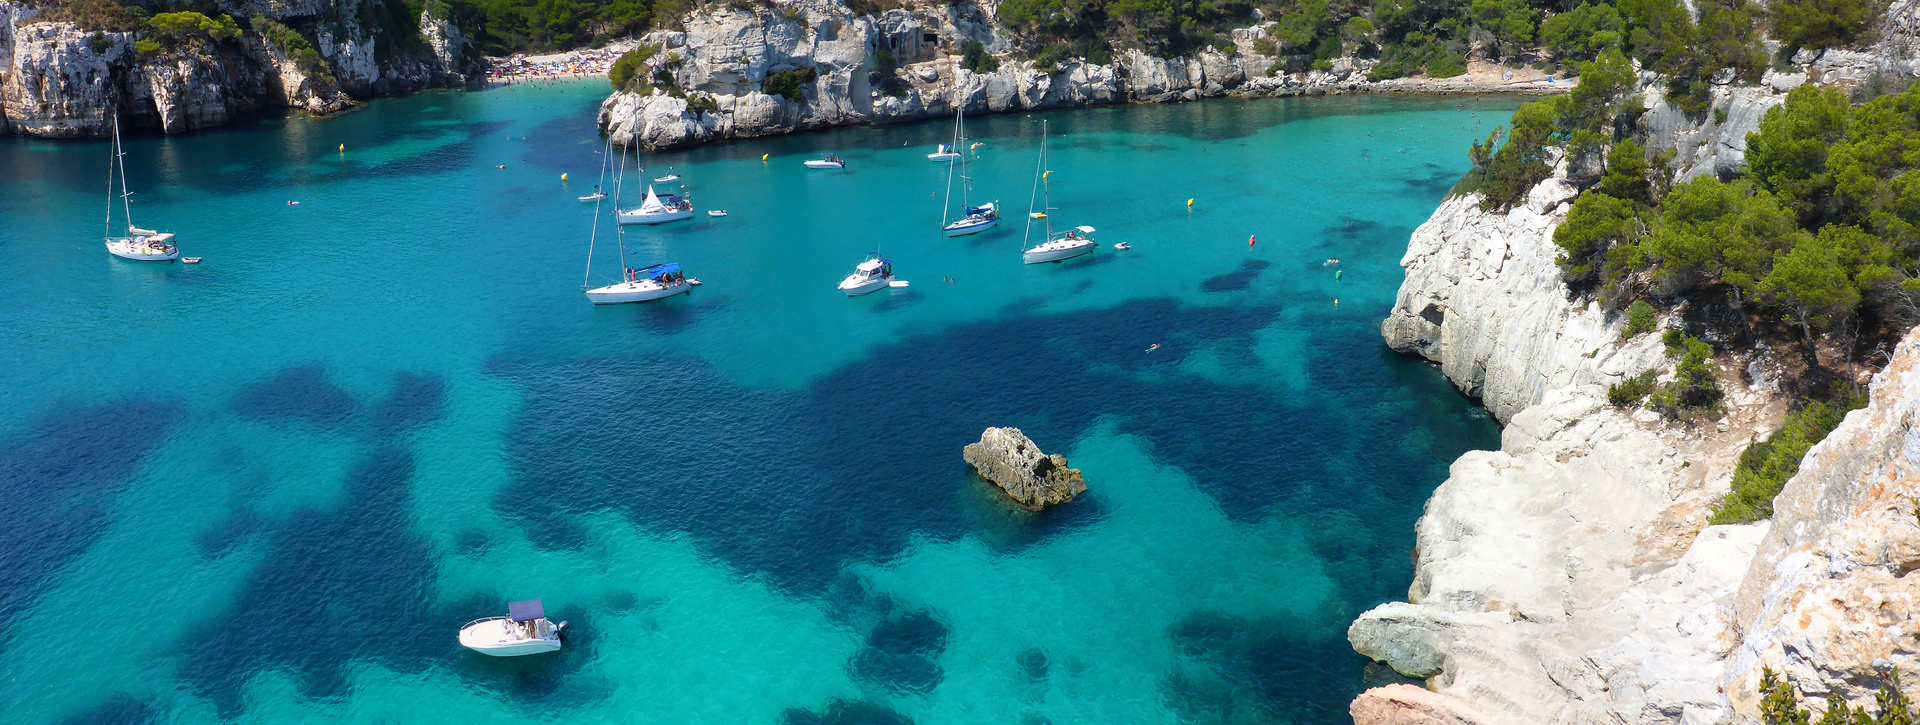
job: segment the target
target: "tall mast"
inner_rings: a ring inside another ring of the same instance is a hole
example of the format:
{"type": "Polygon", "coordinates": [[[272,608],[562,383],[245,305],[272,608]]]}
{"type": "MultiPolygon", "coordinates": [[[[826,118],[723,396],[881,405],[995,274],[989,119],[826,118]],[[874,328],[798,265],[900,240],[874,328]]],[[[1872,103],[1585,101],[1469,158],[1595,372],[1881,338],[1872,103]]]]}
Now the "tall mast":
{"type": "Polygon", "coordinates": [[[1043,135],[1041,145],[1041,172],[1043,209],[1047,239],[1051,239],[1051,213],[1053,209],[1050,205],[1050,187],[1049,183],[1050,169],[1047,165],[1047,153],[1046,149],[1047,131],[1047,122],[1043,118],[1043,135]]]}
{"type": "MultiPolygon", "coordinates": [[[[115,164],[117,159],[112,152],[109,156],[109,169],[107,177],[108,185],[106,193],[106,212],[103,237],[111,239],[111,209],[114,192],[115,164]]],[[[114,134],[117,141],[117,117],[114,123],[114,134]]]]}
{"type": "Polygon", "coordinates": [[[624,171],[628,149],[623,145],[619,172],[614,185],[615,190],[613,207],[616,218],[616,240],[620,255],[619,260],[621,271],[621,282],[628,281],[628,276],[624,246],[624,228],[618,224],[620,193],[624,185],[624,171]]]}
{"type": "Polygon", "coordinates": [[[122,202],[125,212],[129,238],[133,237],[130,207],[130,190],[126,182],[124,164],[124,153],[121,146],[116,113],[113,125],[114,133],[114,142],[115,160],[119,170],[122,202]]]}
{"type": "MultiPolygon", "coordinates": [[[[1029,213],[1023,233],[1023,249],[1030,236],[1033,218],[1034,203],[1034,194],[1038,192],[1042,181],[1044,180],[1046,120],[1043,118],[1043,136],[1040,154],[1036,163],[1036,181],[1030,194],[1029,213]]],[[[1048,216],[1043,212],[1046,208],[1042,207],[1042,218],[1048,216]]],[[[1050,220],[1047,227],[1050,233],[1050,220]]]]}
{"type": "MultiPolygon", "coordinates": [[[[942,223],[943,231],[947,223],[951,197],[951,184],[954,171],[953,165],[949,163],[949,172],[945,194],[942,207],[942,223]]],[[[959,144],[960,137],[959,114],[956,118],[955,143],[955,152],[959,144]]],[[[965,178],[964,169],[961,174],[964,185],[965,178]]],[[[962,165],[964,165],[964,154],[961,158],[962,165]]],[[[958,113],[964,113],[962,108],[958,113]]]]}
{"type": "Polygon", "coordinates": [[[594,247],[597,236],[597,225],[602,202],[604,198],[605,172],[608,168],[612,142],[610,132],[603,155],[599,178],[599,182],[595,187],[595,193],[602,197],[595,199],[595,206],[592,229],[590,236],[589,254],[585,274],[583,278],[583,290],[591,288],[591,272],[594,247]]]}
{"type": "Polygon", "coordinates": [[[127,187],[127,152],[122,152],[119,143],[119,113],[113,113],[113,159],[121,171],[121,205],[127,208],[127,236],[132,239],[132,189],[127,187]]]}
{"type": "Polygon", "coordinates": [[[960,154],[960,169],[959,173],[962,181],[963,195],[963,209],[970,209],[970,178],[967,173],[967,138],[964,134],[964,108],[962,107],[957,115],[956,128],[956,143],[955,152],[960,154]]]}

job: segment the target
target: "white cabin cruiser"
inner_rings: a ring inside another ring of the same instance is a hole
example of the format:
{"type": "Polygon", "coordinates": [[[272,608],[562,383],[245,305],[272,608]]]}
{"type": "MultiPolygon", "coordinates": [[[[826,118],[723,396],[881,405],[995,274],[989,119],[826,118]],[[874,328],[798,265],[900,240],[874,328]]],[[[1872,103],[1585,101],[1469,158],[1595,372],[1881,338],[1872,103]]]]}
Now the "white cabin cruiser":
{"type": "Polygon", "coordinates": [[[597,305],[631,303],[652,301],[680,294],[689,294],[697,281],[686,279],[678,264],[670,262],[639,269],[627,268],[624,281],[611,285],[587,290],[586,294],[592,303],[597,305]]]}
{"type": "Polygon", "coordinates": [[[850,297],[863,295],[889,287],[894,282],[890,261],[881,257],[877,251],[868,255],[865,261],[858,265],[853,273],[843,279],[838,288],[850,297]]]}
{"type": "Polygon", "coordinates": [[[653,180],[658,183],[669,183],[679,181],[682,177],[675,172],[674,168],[670,166],[668,175],[657,177],[653,180]]]}
{"type": "Polygon", "coordinates": [[[822,154],[822,158],[805,161],[804,164],[807,168],[814,169],[844,169],[846,165],[845,161],[833,153],[822,154]]]}
{"type": "Polygon", "coordinates": [[[501,657],[519,656],[557,651],[563,648],[561,635],[567,625],[564,621],[556,624],[546,619],[541,600],[509,602],[509,616],[478,619],[463,626],[459,633],[459,641],[463,646],[486,655],[501,657]]]}
{"type": "Polygon", "coordinates": [[[1088,226],[1080,226],[1057,235],[1050,235],[1041,245],[1023,251],[1023,263],[1030,264],[1061,261],[1089,253],[1099,246],[1091,237],[1095,230],[1088,226]]]}
{"type": "Polygon", "coordinates": [[[935,152],[927,155],[928,160],[932,162],[951,162],[959,159],[963,156],[955,150],[955,146],[948,144],[939,144],[935,152]]]}
{"type": "Polygon", "coordinates": [[[646,199],[638,209],[617,212],[617,222],[622,225],[644,224],[653,225],[692,218],[694,212],[690,201],[677,195],[668,194],[663,197],[656,194],[653,188],[649,185],[646,199]]]}
{"type": "Polygon", "coordinates": [[[604,192],[596,191],[596,192],[578,197],[578,200],[582,202],[595,202],[607,198],[607,194],[604,192]]]}

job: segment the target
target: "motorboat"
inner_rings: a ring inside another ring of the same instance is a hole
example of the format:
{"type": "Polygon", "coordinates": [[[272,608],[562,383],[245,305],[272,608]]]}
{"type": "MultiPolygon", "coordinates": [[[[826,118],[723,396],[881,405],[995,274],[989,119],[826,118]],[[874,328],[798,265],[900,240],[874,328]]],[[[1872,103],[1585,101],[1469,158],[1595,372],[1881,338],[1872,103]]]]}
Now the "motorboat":
{"type": "Polygon", "coordinates": [[[559,651],[563,648],[562,634],[567,626],[567,622],[554,623],[546,619],[541,600],[509,602],[509,616],[477,619],[463,626],[458,633],[461,645],[480,653],[498,657],[520,656],[559,651]]]}
{"type": "Polygon", "coordinates": [[[961,159],[963,155],[955,151],[955,146],[950,144],[938,144],[937,148],[935,152],[927,155],[929,162],[950,162],[961,159]]]}
{"type": "Polygon", "coordinates": [[[655,183],[670,183],[679,181],[682,177],[675,172],[674,168],[670,166],[668,174],[654,179],[655,183]]]}
{"type": "Polygon", "coordinates": [[[689,294],[696,282],[685,278],[678,264],[669,262],[638,269],[626,268],[624,280],[615,284],[587,290],[586,294],[592,303],[598,305],[646,302],[681,294],[689,294]]]}
{"type": "Polygon", "coordinates": [[[594,192],[594,193],[578,197],[578,200],[582,202],[595,202],[607,198],[607,194],[603,192],[594,192]]]}
{"type": "Polygon", "coordinates": [[[804,164],[807,168],[814,169],[844,169],[846,165],[845,161],[833,153],[822,154],[822,158],[805,161],[804,164]]]}
{"type": "Polygon", "coordinates": [[[859,264],[854,272],[843,279],[838,288],[850,297],[863,295],[890,287],[893,280],[890,260],[882,258],[877,251],[868,255],[865,261],[859,264]]]}
{"type": "Polygon", "coordinates": [[[1114,243],[1113,248],[1117,250],[1130,250],[1131,248],[1129,244],[1125,242],[1114,243]]]}
{"type": "Polygon", "coordinates": [[[1041,220],[1044,225],[1044,234],[1042,242],[1036,246],[1022,250],[1024,264],[1034,264],[1061,261],[1093,252],[1099,245],[1093,241],[1094,228],[1087,226],[1079,226],[1060,233],[1053,232],[1048,212],[1055,210],[1050,205],[1050,170],[1047,166],[1047,122],[1043,119],[1042,139],[1036,170],[1035,186],[1039,192],[1040,209],[1036,210],[1031,209],[1026,233],[1023,237],[1023,247],[1026,236],[1031,234],[1034,219],[1041,220]]]}
{"type": "Polygon", "coordinates": [[[127,189],[123,150],[121,146],[116,112],[114,117],[112,153],[115,163],[109,167],[107,219],[103,242],[108,252],[115,257],[136,261],[176,261],[181,254],[173,242],[176,235],[138,227],[132,223],[130,201],[133,192],[127,189]],[[113,236],[112,200],[115,192],[116,171],[126,225],[126,236],[113,236]]]}
{"type": "Polygon", "coordinates": [[[726,217],[729,213],[725,210],[714,209],[716,210],[709,210],[706,214],[710,217],[726,217]]]}
{"type": "Polygon", "coordinates": [[[1048,239],[1039,245],[1023,251],[1023,259],[1026,264],[1031,264],[1061,261],[1089,253],[1099,246],[1091,237],[1094,232],[1094,228],[1087,226],[1080,226],[1062,233],[1049,235],[1048,239]]]}
{"type": "Polygon", "coordinates": [[[622,225],[642,224],[653,225],[688,219],[693,216],[693,207],[689,201],[679,196],[670,194],[663,196],[657,195],[650,184],[646,198],[642,205],[636,209],[617,212],[617,222],[622,225]]]}
{"type": "Polygon", "coordinates": [[[995,226],[1000,219],[996,202],[990,202],[976,207],[968,207],[963,218],[945,226],[944,231],[947,237],[964,236],[982,232],[995,226]]]}

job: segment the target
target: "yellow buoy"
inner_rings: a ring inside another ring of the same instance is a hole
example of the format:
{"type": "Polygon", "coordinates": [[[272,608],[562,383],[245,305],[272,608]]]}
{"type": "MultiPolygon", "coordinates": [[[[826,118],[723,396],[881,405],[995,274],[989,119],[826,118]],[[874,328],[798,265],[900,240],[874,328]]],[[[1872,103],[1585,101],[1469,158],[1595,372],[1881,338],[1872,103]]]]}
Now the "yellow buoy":
{"type": "Polygon", "coordinates": [[[1192,207],[1194,204],[1194,199],[1190,198],[1186,203],[1187,208],[1188,207],[1192,207]]]}
{"type": "Polygon", "coordinates": [[[561,180],[564,182],[568,181],[568,174],[563,172],[561,176],[561,180]]]}
{"type": "Polygon", "coordinates": [[[768,160],[770,153],[763,153],[763,154],[762,158],[763,162],[768,160]]]}
{"type": "Polygon", "coordinates": [[[339,144],[339,151],[344,154],[344,143],[339,144]]]}

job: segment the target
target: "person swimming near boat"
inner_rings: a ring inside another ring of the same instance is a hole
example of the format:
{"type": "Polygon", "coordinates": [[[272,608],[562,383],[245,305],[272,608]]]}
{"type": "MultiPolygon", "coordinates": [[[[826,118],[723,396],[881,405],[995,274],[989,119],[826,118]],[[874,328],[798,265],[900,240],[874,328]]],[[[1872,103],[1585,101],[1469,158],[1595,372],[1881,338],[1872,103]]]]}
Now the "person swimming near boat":
{"type": "Polygon", "coordinates": [[[1340,264],[1340,260],[1336,258],[1329,258],[1323,263],[1323,267],[1328,266],[1332,266],[1340,264]]]}
{"type": "Polygon", "coordinates": [[[1151,345],[1145,352],[1149,353],[1155,351],[1161,347],[1156,343],[1151,345]]]}
{"type": "Polygon", "coordinates": [[[289,200],[285,203],[288,205],[299,205],[300,203],[299,201],[289,200]]]}

